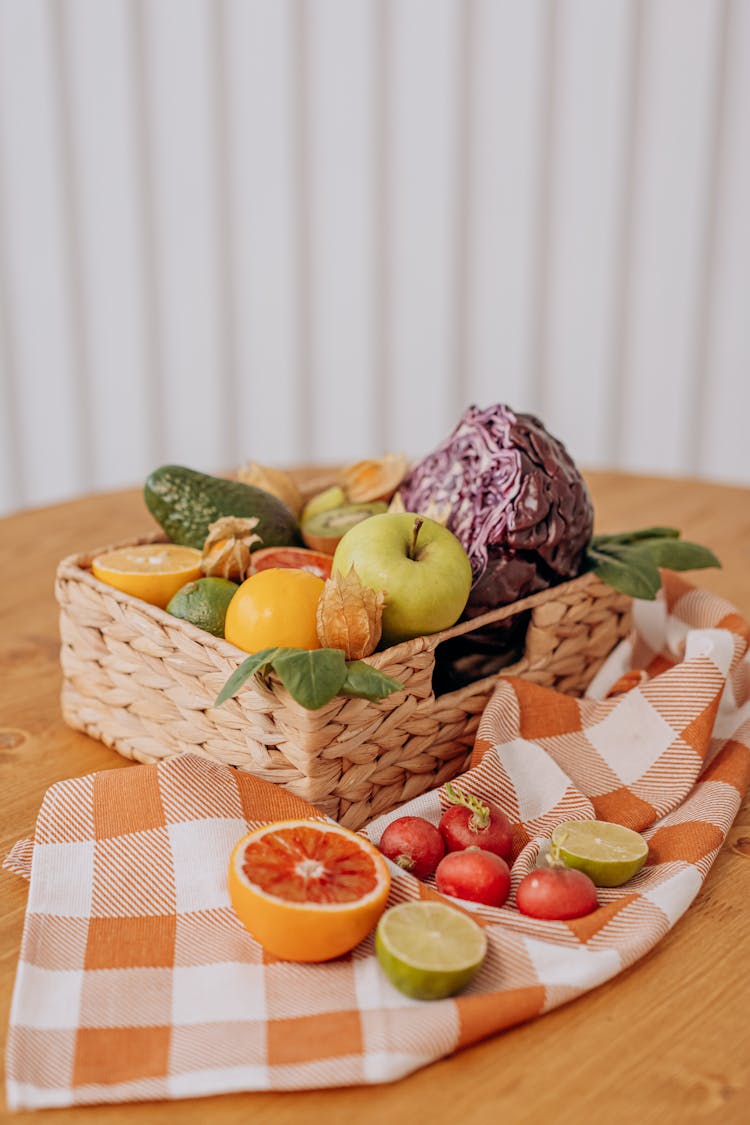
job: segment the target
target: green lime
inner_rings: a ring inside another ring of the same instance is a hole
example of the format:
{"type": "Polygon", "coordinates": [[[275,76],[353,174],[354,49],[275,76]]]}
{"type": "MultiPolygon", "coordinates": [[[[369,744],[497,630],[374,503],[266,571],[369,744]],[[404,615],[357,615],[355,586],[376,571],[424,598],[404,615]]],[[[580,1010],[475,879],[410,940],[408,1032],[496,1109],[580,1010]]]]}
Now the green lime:
{"type": "Polygon", "coordinates": [[[166,606],[167,612],[219,637],[224,637],[224,625],[227,608],[238,587],[234,582],[220,577],[204,577],[188,583],[177,591],[166,606]]]}
{"type": "Polygon", "coordinates": [[[330,509],[338,507],[346,503],[346,497],[342,488],[337,485],[333,485],[323,491],[312,496],[305,505],[300,517],[300,524],[317,515],[330,509]]]}
{"type": "Polygon", "coordinates": [[[423,1000],[441,999],[455,994],[467,985],[483,964],[488,949],[484,931],[466,915],[444,904],[433,902],[409,902],[392,907],[381,916],[376,931],[376,951],[378,960],[386,975],[393,985],[408,996],[423,1000]]]}
{"type": "Polygon", "coordinates": [[[603,821],[590,820],[586,821],[569,821],[555,827],[551,835],[552,853],[557,855],[568,866],[583,871],[597,886],[612,887],[621,885],[638,873],[644,864],[648,854],[648,845],[640,834],[619,824],[603,821]]]}

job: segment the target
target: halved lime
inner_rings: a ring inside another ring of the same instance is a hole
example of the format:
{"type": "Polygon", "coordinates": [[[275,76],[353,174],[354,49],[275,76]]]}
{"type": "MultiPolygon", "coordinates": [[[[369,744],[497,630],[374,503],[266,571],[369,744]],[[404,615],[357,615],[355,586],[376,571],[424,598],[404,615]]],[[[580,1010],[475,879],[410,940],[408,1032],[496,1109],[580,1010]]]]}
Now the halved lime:
{"type": "Polygon", "coordinates": [[[442,999],[458,992],[468,984],[483,964],[488,949],[484,931],[466,915],[446,905],[435,902],[409,902],[392,907],[381,916],[376,932],[376,951],[379,963],[393,985],[408,996],[422,1000],[442,999]]]}
{"type": "Polygon", "coordinates": [[[603,821],[589,820],[585,821],[569,821],[555,827],[551,836],[552,851],[568,866],[583,871],[599,886],[612,887],[621,885],[638,873],[644,864],[648,854],[648,845],[640,834],[619,824],[603,821]]]}

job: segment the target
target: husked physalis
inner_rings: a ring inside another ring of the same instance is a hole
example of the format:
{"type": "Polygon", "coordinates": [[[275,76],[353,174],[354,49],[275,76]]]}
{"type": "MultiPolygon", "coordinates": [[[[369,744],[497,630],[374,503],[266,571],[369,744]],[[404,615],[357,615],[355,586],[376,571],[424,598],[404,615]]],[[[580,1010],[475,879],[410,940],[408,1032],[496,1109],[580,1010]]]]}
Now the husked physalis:
{"type": "Polygon", "coordinates": [[[253,461],[247,461],[237,471],[237,477],[241,482],[252,485],[272,494],[285,503],[295,516],[299,518],[303,505],[303,497],[296,483],[289,473],[277,468],[262,465],[253,461]]]}
{"type": "Polygon", "coordinates": [[[374,651],[380,639],[384,597],[382,592],[373,590],[363,585],[354,567],[351,567],[347,574],[335,573],[327,580],[317,608],[317,628],[318,638],[322,647],[342,649],[347,660],[357,660],[369,655],[374,651]]]}
{"type": "Polygon", "coordinates": [[[408,463],[406,455],[388,453],[380,458],[362,460],[349,465],[340,471],[338,482],[343,489],[348,503],[366,503],[379,500],[388,501],[396,491],[406,474],[408,463]]]}
{"type": "MultiPolygon", "coordinates": [[[[430,501],[424,506],[424,510],[417,513],[446,527],[451,511],[451,504],[446,502],[441,504],[430,501]]],[[[393,496],[390,502],[388,509],[389,513],[403,513],[407,510],[405,506],[401,492],[397,491],[393,496]]]]}
{"type": "Polygon", "coordinates": [[[241,582],[247,577],[251,570],[251,553],[254,545],[262,542],[261,537],[253,532],[259,521],[256,517],[241,518],[231,517],[223,517],[209,525],[209,531],[203,546],[201,564],[201,570],[204,576],[216,576],[241,582]]]}

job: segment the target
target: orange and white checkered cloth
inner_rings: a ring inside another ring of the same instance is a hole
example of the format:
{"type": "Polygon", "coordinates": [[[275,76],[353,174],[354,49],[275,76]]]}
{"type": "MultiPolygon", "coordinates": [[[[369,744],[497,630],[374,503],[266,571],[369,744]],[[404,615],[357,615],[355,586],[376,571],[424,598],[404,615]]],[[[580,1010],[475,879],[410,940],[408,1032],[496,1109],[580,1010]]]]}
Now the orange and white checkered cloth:
{"type": "MultiPolygon", "coordinates": [[[[371,936],[347,956],[323,965],[291,964],[266,956],[237,920],[229,904],[226,873],[230,849],[250,825],[314,811],[284,790],[190,754],[155,765],[103,772],[53,785],[44,798],[33,840],[17,844],[5,865],[30,878],[29,899],[11,1014],[7,1063],[7,1100],[12,1109],[206,1095],[241,1090],[282,1090],[389,1081],[521,1021],[540,1015],[616,975],[655,946],[693,901],[735,817],[750,776],[750,629],[728,604],[668,573],[657,603],[635,603],[635,636],[618,649],[593,686],[598,698],[575,700],[517,679],[501,681],[482,718],[471,767],[460,783],[468,791],[497,801],[518,825],[512,886],[533,866],[554,824],[570,817],[612,819],[643,832],[649,843],[648,865],[623,888],[599,891],[600,908],[578,921],[544,922],[519,915],[512,895],[506,907],[471,909],[490,939],[488,959],[468,990],[455,998],[429,1003],[410,1000],[393,988],[378,968],[371,936]]],[[[367,833],[376,843],[386,823],[406,811],[438,820],[442,798],[437,790],[372,823],[367,833]]],[[[438,898],[436,890],[393,867],[392,903],[411,898],[438,898]]]]}

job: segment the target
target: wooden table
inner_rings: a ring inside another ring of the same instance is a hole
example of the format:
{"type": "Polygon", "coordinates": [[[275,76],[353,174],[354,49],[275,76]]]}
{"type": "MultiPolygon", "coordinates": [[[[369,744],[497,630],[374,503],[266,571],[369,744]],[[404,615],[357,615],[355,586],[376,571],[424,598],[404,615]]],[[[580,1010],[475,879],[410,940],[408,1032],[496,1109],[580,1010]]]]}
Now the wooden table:
{"type": "MultiPolygon", "coordinates": [[[[184,1102],[46,1111],[39,1121],[147,1121],[285,1123],[326,1121],[328,1125],[418,1121],[474,1123],[565,1122],[750,1121],[750,905],[750,806],[747,799],[725,845],[691,910],[643,961],[603,986],[564,1007],[387,1086],[277,1094],[258,1093],[184,1102]]],[[[44,510],[24,512],[0,521],[0,684],[0,792],[2,796],[2,856],[18,838],[31,833],[44,791],[56,780],[128,764],[110,749],[64,726],[59,711],[58,631],[52,581],[58,560],[69,553],[128,538],[153,526],[138,490],[91,497],[44,510]]],[[[728,598],[750,618],[750,490],[694,482],[593,472],[587,475],[597,514],[597,531],[612,531],[664,523],[680,527],[685,537],[710,545],[724,562],[723,570],[699,572],[693,579],[728,598]]],[[[3,871],[0,934],[0,1024],[4,1041],[26,900],[26,885],[3,871]]]]}

